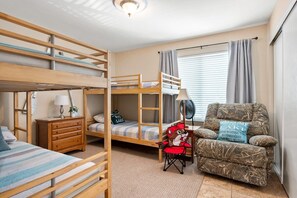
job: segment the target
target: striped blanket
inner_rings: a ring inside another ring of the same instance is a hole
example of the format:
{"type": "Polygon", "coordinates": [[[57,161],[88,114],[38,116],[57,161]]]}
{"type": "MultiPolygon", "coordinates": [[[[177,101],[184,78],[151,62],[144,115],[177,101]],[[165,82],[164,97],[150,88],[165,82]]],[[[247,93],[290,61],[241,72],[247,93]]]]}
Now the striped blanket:
{"type": "MultiPolygon", "coordinates": [[[[138,122],[134,121],[129,121],[127,120],[123,123],[117,124],[115,125],[111,124],[111,132],[113,135],[117,135],[129,137],[134,138],[138,138],[138,122]]],[[[147,140],[158,140],[159,138],[159,129],[158,127],[148,126],[142,126],[142,139],[147,140]]],[[[93,132],[96,132],[103,133],[104,129],[104,123],[94,123],[89,126],[89,130],[93,132]]],[[[163,124],[163,132],[167,131],[165,130],[171,125],[169,124],[163,124]]]]}
{"type": "MultiPolygon", "coordinates": [[[[55,152],[22,142],[15,142],[10,144],[9,145],[11,150],[4,151],[0,152],[0,193],[17,187],[21,185],[31,181],[63,168],[64,167],[81,159],[70,156],[55,152]]],[[[40,185],[17,195],[14,197],[26,197],[40,190],[50,186],[50,182],[47,182],[40,185]]],[[[93,165],[93,163],[88,163],[71,171],[57,178],[56,182],[60,181],[72,175],[93,165]]],[[[57,194],[67,188],[66,186],[58,191],[57,190],[57,194]]],[[[79,181],[73,181],[71,185],[79,181]]]]}

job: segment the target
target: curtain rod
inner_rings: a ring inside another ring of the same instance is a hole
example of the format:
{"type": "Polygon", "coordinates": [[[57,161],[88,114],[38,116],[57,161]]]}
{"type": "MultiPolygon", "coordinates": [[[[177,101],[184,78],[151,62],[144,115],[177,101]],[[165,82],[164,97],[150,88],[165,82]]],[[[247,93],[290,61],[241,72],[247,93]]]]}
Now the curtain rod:
{"type": "MultiPolygon", "coordinates": [[[[219,42],[221,43],[216,43],[204,45],[196,46],[188,47],[184,48],[180,48],[176,49],[177,51],[182,50],[184,50],[196,48],[208,47],[209,46],[220,45],[230,43],[228,42],[219,42]]],[[[257,37],[255,37],[250,39],[254,40],[256,40],[259,38],[257,37]]],[[[160,53],[160,51],[157,52],[160,53]]]]}

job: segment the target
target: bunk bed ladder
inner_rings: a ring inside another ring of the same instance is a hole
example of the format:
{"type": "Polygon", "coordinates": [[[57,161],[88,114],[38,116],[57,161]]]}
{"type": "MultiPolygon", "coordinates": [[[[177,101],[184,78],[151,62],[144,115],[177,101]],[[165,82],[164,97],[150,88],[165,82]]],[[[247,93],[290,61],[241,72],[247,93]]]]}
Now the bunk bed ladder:
{"type": "MultiPolygon", "coordinates": [[[[163,107],[162,106],[163,102],[162,87],[163,87],[162,82],[162,73],[161,73],[159,81],[160,83],[160,90],[157,94],[158,96],[158,100],[159,104],[158,107],[143,107],[143,100],[142,93],[138,93],[138,123],[139,139],[142,139],[142,126],[147,126],[158,127],[159,129],[159,140],[157,141],[161,142],[163,138],[163,126],[162,128],[163,120],[163,110],[162,112],[163,107]],[[143,120],[142,114],[144,110],[147,111],[158,111],[158,115],[159,119],[157,124],[148,123],[144,123],[143,120]]],[[[162,162],[162,151],[163,150],[159,149],[159,162],[162,162]]],[[[141,76],[140,74],[139,80],[142,81],[141,76]]],[[[141,81],[139,84],[141,85],[141,81]]]]}
{"type": "Polygon", "coordinates": [[[26,104],[26,109],[19,108],[19,92],[14,92],[13,95],[14,100],[13,104],[14,108],[14,133],[18,140],[19,138],[19,131],[26,132],[27,142],[31,144],[32,142],[32,111],[31,106],[32,92],[26,92],[26,99],[25,106],[26,104]],[[24,128],[20,127],[19,122],[19,112],[25,113],[26,115],[26,128],[24,128]]]}
{"type": "MultiPolygon", "coordinates": [[[[142,110],[143,106],[142,108],[143,102],[142,100],[143,96],[142,98],[142,93],[138,93],[138,133],[139,131],[138,135],[138,139],[141,140],[142,138],[142,124],[143,120],[142,115],[142,110]]],[[[142,76],[140,73],[138,76],[138,86],[141,90],[142,86],[142,76]]]]}
{"type": "Polygon", "coordinates": [[[142,106],[143,102],[142,99],[142,95],[140,92],[138,95],[138,132],[139,130],[138,136],[139,140],[142,139],[142,125],[143,121],[142,114],[143,107],[142,106]]]}

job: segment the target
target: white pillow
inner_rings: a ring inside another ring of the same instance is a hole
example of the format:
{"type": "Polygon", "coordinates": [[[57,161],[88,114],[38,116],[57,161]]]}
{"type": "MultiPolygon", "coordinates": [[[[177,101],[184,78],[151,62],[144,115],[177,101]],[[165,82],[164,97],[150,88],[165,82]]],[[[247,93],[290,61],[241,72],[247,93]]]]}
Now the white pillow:
{"type": "Polygon", "coordinates": [[[102,113],[96,115],[92,118],[97,122],[102,123],[104,123],[104,114],[102,113]]]}
{"type": "Polygon", "coordinates": [[[11,131],[7,130],[6,131],[2,131],[2,132],[4,139],[7,143],[11,143],[17,140],[17,138],[13,135],[11,131]]]}

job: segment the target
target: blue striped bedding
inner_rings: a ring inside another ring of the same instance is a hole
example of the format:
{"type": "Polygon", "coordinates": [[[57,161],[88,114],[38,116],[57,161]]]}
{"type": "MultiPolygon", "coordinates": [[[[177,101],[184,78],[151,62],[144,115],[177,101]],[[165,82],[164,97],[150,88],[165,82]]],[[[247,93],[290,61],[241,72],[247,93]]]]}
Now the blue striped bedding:
{"type": "MultiPolygon", "coordinates": [[[[0,193],[17,187],[28,182],[36,179],[63,168],[68,165],[80,160],[81,159],[77,158],[38,147],[33,145],[18,141],[13,143],[9,144],[11,150],[5,151],[0,152],[0,193]]],[[[51,184],[48,182],[17,195],[16,197],[25,197],[30,195],[36,192],[49,186],[51,184]]],[[[73,170],[57,178],[57,181],[64,179],[79,171],[87,168],[93,165],[93,163],[88,163],[83,166],[79,167],[75,170],[73,170]]],[[[60,192],[64,190],[61,188],[60,192]]]]}
{"type": "MultiPolygon", "coordinates": [[[[115,125],[111,124],[111,132],[113,135],[117,135],[129,137],[134,138],[138,138],[138,123],[139,122],[126,120],[124,123],[117,124],[115,125]]],[[[148,126],[142,126],[142,139],[147,140],[158,140],[159,138],[159,129],[158,127],[148,126]]],[[[104,129],[104,123],[94,123],[89,126],[89,130],[93,132],[96,132],[103,133],[104,129]]],[[[169,124],[163,124],[163,132],[167,131],[165,130],[171,125],[169,124]]]]}

